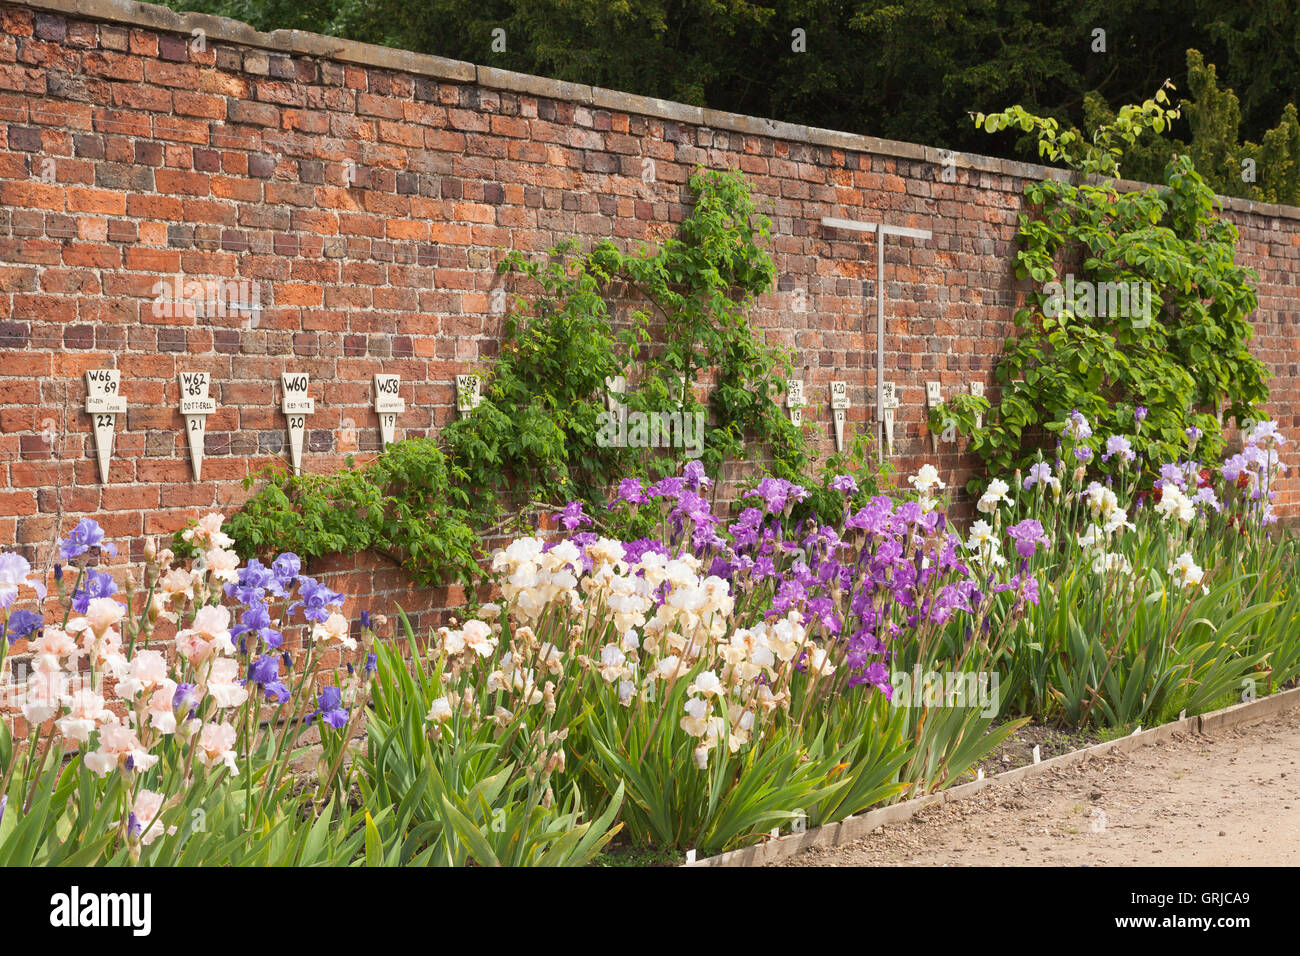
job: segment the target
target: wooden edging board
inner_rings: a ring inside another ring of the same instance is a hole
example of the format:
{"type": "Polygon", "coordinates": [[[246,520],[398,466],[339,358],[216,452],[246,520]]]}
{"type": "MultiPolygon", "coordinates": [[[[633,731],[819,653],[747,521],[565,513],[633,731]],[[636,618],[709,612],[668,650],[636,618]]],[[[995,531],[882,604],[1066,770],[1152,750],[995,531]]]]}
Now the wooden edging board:
{"type": "Polygon", "coordinates": [[[1015,782],[1043,774],[1055,768],[1066,766],[1109,753],[1122,753],[1167,741],[1179,733],[1211,734],[1269,717],[1300,706],[1300,688],[1293,688],[1261,699],[1182,719],[1128,736],[1104,742],[978,780],[847,818],[839,822],[768,840],[763,843],[686,863],[686,867],[758,866],[786,859],[812,847],[834,847],[860,840],[881,825],[895,824],[909,819],[925,806],[964,799],[988,787],[1015,782]]]}

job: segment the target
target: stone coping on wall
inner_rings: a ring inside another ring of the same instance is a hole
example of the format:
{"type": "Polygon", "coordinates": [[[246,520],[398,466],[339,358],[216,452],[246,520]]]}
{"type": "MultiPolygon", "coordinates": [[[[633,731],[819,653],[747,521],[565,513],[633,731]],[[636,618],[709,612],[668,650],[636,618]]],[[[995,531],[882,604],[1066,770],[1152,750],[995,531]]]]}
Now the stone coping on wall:
{"type": "MultiPolygon", "coordinates": [[[[366,67],[390,70],[505,91],[572,102],[589,107],[637,114],[691,125],[851,151],[938,164],[951,157],[968,169],[1024,179],[1067,179],[1070,173],[1063,169],[969,153],[953,152],[921,145],[737,114],[444,58],[296,30],[257,31],[245,22],[205,14],[177,12],[165,7],[128,0],[4,0],[9,5],[187,35],[202,29],[207,40],[224,42],[289,54],[318,57],[366,67]]],[[[1300,207],[1219,196],[1224,208],[1257,216],[1300,220],[1300,207]]],[[[1120,189],[1144,188],[1147,184],[1124,180],[1119,182],[1120,189]]]]}

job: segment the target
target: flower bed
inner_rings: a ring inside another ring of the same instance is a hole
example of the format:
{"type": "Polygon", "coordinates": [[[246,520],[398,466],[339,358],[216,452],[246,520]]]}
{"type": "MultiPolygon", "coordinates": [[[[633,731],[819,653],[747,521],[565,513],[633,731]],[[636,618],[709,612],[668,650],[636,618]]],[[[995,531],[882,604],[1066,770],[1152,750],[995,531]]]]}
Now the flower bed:
{"type": "MultiPolygon", "coordinates": [[[[25,733],[0,732],[0,863],[588,864],[619,831],[634,844],[709,854],[757,841],[775,829],[818,825],[954,783],[1030,718],[1076,727],[1126,728],[1291,684],[1300,673],[1295,537],[1273,526],[1269,497],[1284,439],[1268,422],[1252,428],[1242,452],[1215,472],[1190,461],[1163,466],[1155,489],[1140,493],[1136,468],[1105,484],[1083,480],[1092,449],[1089,424],[1077,414],[1064,424],[1061,458],[987,487],[964,537],[951,528],[936,470],[922,467],[901,499],[863,494],[849,475],[832,483],[845,505],[837,523],[794,518],[805,488],[768,477],[747,492],[735,514],[718,513],[702,466],[651,484],[623,481],[610,519],[654,531],[627,541],[601,534],[576,502],[557,515],[568,536],[517,538],[493,557],[501,599],[425,636],[405,625],[403,645],[378,640],[364,612],[358,628],[338,613],[343,597],[303,574],[295,555],[239,566],[215,515],[185,533],[198,555],[187,568],[150,547],[142,588],[127,610],[111,577],[88,564],[108,543],[88,520],[63,542],[55,584],[64,612],[57,623],[17,604],[28,588],[45,597],[22,557],[0,557],[0,600],[8,639],[28,641],[30,673],[7,673],[2,706],[22,715],[25,733]],[[316,775],[306,782],[288,773],[314,726],[321,733],[316,775]],[[347,742],[364,732],[364,746],[350,762],[347,742]]],[[[1110,438],[1101,454],[1127,466],[1131,449],[1110,438]]]]}

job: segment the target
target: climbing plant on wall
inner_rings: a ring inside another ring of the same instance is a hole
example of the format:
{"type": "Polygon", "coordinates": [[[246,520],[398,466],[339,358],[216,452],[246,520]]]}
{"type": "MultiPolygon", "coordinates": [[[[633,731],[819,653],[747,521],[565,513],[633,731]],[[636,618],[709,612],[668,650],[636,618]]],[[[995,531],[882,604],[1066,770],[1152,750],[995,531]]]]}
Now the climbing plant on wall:
{"type": "Polygon", "coordinates": [[[717,476],[729,462],[756,458],[760,471],[806,482],[810,495],[803,508],[838,518],[844,495],[829,488],[832,471],[852,473],[863,497],[876,489],[878,472],[863,441],[815,467],[816,451],[779,404],[792,358],[790,351],[768,344],[748,319],[756,298],[773,286],[776,272],[768,252],[769,222],[757,209],[746,183],[738,174],[698,171],[688,182],[695,201],[677,236],[625,252],[607,240],[582,254],[575,239],[561,242],[540,262],[511,250],[498,269],[521,280],[528,294],[513,296],[502,327],[500,357],[479,370],[484,381],[482,403],[431,438],[412,438],[392,445],[371,464],[322,476],[264,472],[265,485],[234,515],[228,527],[242,555],[252,556],[272,547],[310,557],[338,551],[374,550],[390,555],[426,584],[477,580],[483,533],[527,520],[538,511],[583,499],[599,514],[611,489],[622,477],[679,474],[687,459],[698,456],[708,473],[717,476]],[[599,440],[612,398],[633,412],[699,417],[705,425],[697,447],[638,448],[599,440]],[[634,303],[617,322],[609,305],[618,298],[634,303]],[[625,393],[611,394],[609,383],[621,375],[628,383],[625,393]],[[699,399],[696,388],[708,388],[708,400],[699,399]]]}
{"type": "Polygon", "coordinates": [[[1112,435],[1125,436],[1142,462],[1174,461],[1180,456],[1213,460],[1225,446],[1218,413],[1244,420],[1267,395],[1267,371],[1248,349],[1254,331],[1248,317],[1257,306],[1254,272],[1235,263],[1236,228],[1216,214],[1216,197],[1187,156],[1175,155],[1165,167],[1162,186],[1121,193],[1115,182],[1118,158],[1144,135],[1163,132],[1177,114],[1163,88],[1150,101],[1121,108],[1111,123],[1096,129],[1090,138],[1017,107],[973,119],[989,133],[1013,127],[1037,135],[1041,155],[1075,171],[1069,182],[1053,179],[1029,185],[1024,198],[1031,210],[1020,214],[1015,274],[1034,283],[1015,319],[995,374],[1001,395],[985,426],[976,429],[971,408],[934,410],[931,427],[955,422],[994,475],[1029,466],[1041,450],[1051,456],[1055,437],[1072,411],[1078,410],[1095,429],[1080,454],[1094,471],[1113,472],[1126,457],[1106,455],[1105,441],[1112,435]]]}

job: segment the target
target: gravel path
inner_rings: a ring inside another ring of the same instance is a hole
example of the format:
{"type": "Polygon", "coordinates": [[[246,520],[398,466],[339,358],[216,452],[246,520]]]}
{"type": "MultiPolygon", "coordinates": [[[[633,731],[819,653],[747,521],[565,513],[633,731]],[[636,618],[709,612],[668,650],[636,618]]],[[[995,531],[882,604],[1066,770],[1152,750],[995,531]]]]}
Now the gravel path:
{"type": "Polygon", "coordinates": [[[1122,865],[1267,866],[1300,865],[1300,709],[1212,736],[1181,735],[1164,744],[1124,754],[1107,755],[1053,771],[1038,779],[989,788],[968,799],[923,808],[911,821],[882,828],[862,840],[837,848],[814,848],[775,866],[951,865],[1122,865]]]}

